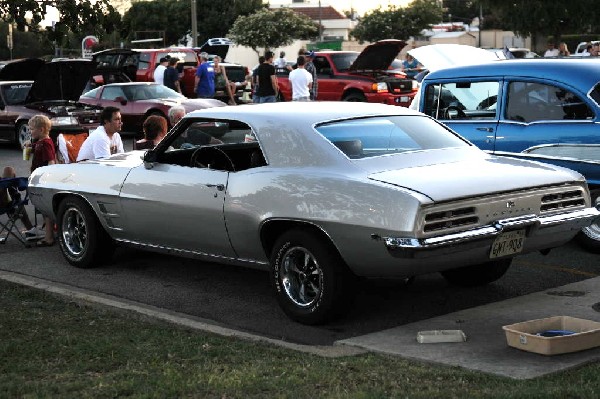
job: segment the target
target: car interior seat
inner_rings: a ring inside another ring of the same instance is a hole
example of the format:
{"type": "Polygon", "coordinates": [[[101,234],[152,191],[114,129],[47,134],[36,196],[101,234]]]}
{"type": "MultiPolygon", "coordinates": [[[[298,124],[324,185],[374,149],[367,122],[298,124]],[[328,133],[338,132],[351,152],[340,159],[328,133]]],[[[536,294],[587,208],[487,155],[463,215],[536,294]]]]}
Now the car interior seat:
{"type": "Polygon", "coordinates": [[[59,153],[62,158],[62,163],[72,163],[76,162],[77,156],[83,143],[88,137],[88,132],[83,132],[75,134],[60,133],[57,138],[59,153]]]}

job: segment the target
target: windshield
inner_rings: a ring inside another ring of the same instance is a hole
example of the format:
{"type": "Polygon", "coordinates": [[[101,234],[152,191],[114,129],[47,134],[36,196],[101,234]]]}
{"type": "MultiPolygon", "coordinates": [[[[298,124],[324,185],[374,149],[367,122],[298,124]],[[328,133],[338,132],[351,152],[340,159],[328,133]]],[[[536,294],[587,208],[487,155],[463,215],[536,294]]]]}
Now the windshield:
{"type": "Polygon", "coordinates": [[[331,57],[336,69],[339,71],[347,71],[354,61],[355,61],[359,54],[358,52],[346,52],[344,53],[340,53],[332,54],[331,57]]]}
{"type": "Polygon", "coordinates": [[[125,97],[129,100],[136,100],[163,99],[183,99],[185,97],[177,92],[161,84],[154,84],[152,85],[138,85],[122,86],[125,97]]]}
{"type": "Polygon", "coordinates": [[[415,115],[397,116],[374,117],[334,122],[318,126],[316,130],[336,146],[350,158],[355,159],[414,151],[469,146],[465,141],[432,119],[424,116],[415,115]]]}
{"type": "Polygon", "coordinates": [[[2,96],[7,106],[8,105],[13,105],[22,104],[25,102],[27,95],[31,88],[32,83],[17,83],[19,84],[2,85],[2,96]]]}

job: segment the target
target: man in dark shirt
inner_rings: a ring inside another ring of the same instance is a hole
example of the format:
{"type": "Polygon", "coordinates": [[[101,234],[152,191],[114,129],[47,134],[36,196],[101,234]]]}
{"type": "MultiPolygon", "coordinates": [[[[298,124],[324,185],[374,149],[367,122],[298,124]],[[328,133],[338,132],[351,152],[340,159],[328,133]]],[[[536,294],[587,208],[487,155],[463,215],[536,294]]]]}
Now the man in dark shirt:
{"type": "Polygon", "coordinates": [[[275,68],[272,64],[274,56],[273,52],[267,51],[265,54],[265,61],[259,65],[257,70],[258,80],[258,89],[257,93],[259,97],[258,102],[261,103],[266,103],[275,102],[278,94],[278,86],[275,72],[275,68]]]}
{"type": "Polygon", "coordinates": [[[178,58],[173,57],[168,60],[169,63],[167,68],[164,73],[164,80],[163,84],[168,87],[180,93],[181,93],[181,89],[179,79],[179,73],[176,67],[178,60],[178,58]]]}

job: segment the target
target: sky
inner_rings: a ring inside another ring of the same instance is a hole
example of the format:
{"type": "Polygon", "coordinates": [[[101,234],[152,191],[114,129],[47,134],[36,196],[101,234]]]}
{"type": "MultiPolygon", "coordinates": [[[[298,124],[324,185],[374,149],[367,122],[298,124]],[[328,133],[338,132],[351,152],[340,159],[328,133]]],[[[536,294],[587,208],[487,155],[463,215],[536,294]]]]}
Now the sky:
{"type": "MultiPolygon", "coordinates": [[[[381,5],[384,10],[390,5],[405,7],[412,0],[321,0],[321,6],[330,5],[334,7],[339,11],[345,11],[353,8],[360,16],[365,14],[366,12],[379,7],[381,5]]],[[[279,4],[291,4],[293,0],[271,0],[270,3],[272,5],[276,3],[279,4]]],[[[318,5],[319,1],[317,0],[305,0],[306,3],[314,6],[318,5]]]]}

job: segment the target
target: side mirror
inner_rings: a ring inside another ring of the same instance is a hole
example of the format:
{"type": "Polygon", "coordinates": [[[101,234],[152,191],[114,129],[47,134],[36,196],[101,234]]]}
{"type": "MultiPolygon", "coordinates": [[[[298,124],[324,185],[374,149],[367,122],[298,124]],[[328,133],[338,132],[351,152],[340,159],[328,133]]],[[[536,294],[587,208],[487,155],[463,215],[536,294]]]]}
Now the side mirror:
{"type": "Polygon", "coordinates": [[[154,165],[157,161],[157,155],[156,151],[152,150],[147,150],[144,154],[142,158],[144,162],[144,167],[147,169],[152,169],[154,165]]]}
{"type": "Polygon", "coordinates": [[[119,102],[121,105],[125,105],[127,104],[127,100],[124,97],[120,96],[114,99],[115,102],[119,102]]]}

